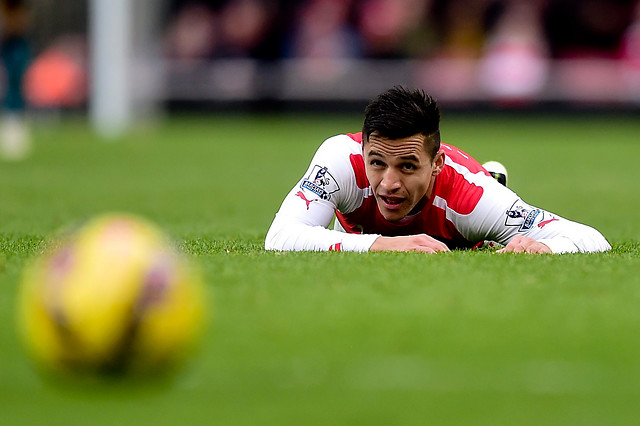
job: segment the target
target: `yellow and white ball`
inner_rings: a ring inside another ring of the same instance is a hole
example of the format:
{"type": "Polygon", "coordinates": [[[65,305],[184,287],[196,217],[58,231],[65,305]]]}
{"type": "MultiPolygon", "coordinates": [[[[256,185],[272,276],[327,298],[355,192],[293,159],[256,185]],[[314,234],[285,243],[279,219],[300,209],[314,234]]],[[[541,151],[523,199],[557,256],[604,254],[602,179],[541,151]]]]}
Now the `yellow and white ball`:
{"type": "Polygon", "coordinates": [[[20,295],[19,316],[23,336],[28,350],[39,363],[52,370],[73,372],[110,373],[150,372],[172,365],[186,356],[200,334],[204,310],[202,277],[171,244],[157,227],[142,219],[126,215],[108,215],[93,219],[56,245],[54,249],[39,259],[25,271],[20,295]]]}

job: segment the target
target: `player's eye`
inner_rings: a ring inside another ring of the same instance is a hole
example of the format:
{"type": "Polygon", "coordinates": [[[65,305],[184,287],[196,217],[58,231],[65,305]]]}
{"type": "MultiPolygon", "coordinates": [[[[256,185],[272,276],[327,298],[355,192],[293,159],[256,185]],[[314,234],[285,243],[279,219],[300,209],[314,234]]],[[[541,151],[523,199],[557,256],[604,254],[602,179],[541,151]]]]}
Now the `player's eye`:
{"type": "Polygon", "coordinates": [[[375,159],[374,159],[370,161],[370,165],[376,167],[383,167],[385,165],[382,161],[375,159]]]}
{"type": "Polygon", "coordinates": [[[405,163],[402,165],[402,169],[406,171],[413,171],[417,169],[417,168],[414,164],[410,163],[405,163]]]}

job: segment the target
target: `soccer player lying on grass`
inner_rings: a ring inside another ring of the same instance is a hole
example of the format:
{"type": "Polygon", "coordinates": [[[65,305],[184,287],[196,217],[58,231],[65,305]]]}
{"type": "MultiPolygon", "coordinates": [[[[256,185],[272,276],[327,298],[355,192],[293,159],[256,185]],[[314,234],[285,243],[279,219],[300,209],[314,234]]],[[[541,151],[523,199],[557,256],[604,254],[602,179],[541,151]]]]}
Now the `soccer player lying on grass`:
{"type": "Polygon", "coordinates": [[[505,246],[501,251],[536,253],[595,252],[610,250],[610,245],[597,230],[527,204],[515,193],[497,181],[471,156],[451,145],[441,144],[439,128],[440,114],[436,102],[422,91],[397,86],[382,93],[367,105],[362,133],[340,135],[329,138],[320,146],[304,176],[286,197],[266,236],[265,248],[271,250],[413,251],[436,252],[482,245],[486,241],[493,241],[505,246]],[[335,230],[327,229],[335,213],[335,230]]]}

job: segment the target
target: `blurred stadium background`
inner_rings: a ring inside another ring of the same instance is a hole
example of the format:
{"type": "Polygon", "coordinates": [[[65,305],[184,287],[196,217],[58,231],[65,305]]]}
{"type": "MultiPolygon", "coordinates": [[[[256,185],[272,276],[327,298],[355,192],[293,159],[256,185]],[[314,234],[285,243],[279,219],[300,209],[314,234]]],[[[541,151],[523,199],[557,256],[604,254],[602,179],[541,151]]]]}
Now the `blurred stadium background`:
{"type": "Polygon", "coordinates": [[[396,83],[422,87],[437,97],[445,108],[494,107],[503,108],[544,107],[637,109],[640,104],[640,1],[628,0],[200,0],[29,0],[30,14],[29,38],[33,48],[33,60],[24,80],[30,109],[91,110],[94,118],[108,116],[117,121],[169,110],[221,107],[274,109],[278,108],[361,109],[369,98],[396,83]]]}

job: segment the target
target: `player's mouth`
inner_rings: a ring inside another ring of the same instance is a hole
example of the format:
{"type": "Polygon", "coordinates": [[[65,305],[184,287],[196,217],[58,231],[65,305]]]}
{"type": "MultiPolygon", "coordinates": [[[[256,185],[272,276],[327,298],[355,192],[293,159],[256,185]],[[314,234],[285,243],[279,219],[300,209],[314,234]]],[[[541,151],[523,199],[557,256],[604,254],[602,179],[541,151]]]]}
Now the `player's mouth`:
{"type": "Polygon", "coordinates": [[[389,210],[399,210],[403,205],[406,199],[402,197],[391,196],[387,196],[379,195],[379,199],[381,200],[384,207],[389,210]]]}

